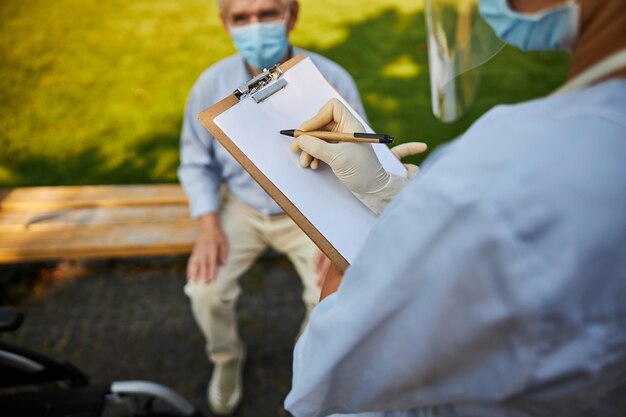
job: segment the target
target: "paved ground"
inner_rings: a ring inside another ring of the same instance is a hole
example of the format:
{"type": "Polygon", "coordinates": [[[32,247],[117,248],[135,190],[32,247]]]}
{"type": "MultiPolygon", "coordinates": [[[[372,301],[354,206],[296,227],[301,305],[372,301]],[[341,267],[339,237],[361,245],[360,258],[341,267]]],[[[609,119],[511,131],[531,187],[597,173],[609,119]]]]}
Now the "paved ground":
{"type": "MultiPolygon", "coordinates": [[[[204,354],[203,340],[193,321],[187,300],[182,292],[185,258],[174,257],[163,260],[147,259],[92,262],[76,266],[48,265],[43,268],[21,267],[11,269],[11,275],[37,284],[20,306],[27,318],[18,333],[3,336],[2,340],[37,350],[61,360],[69,361],[90,375],[93,381],[144,379],[168,385],[209,415],[205,402],[206,384],[210,375],[210,365],[204,354]]],[[[241,335],[248,347],[248,359],[245,372],[245,399],[237,416],[289,416],[281,405],[290,385],[292,352],[295,335],[304,312],[300,299],[301,286],[298,278],[286,258],[269,256],[260,261],[243,278],[244,292],[239,304],[241,335]]]]}

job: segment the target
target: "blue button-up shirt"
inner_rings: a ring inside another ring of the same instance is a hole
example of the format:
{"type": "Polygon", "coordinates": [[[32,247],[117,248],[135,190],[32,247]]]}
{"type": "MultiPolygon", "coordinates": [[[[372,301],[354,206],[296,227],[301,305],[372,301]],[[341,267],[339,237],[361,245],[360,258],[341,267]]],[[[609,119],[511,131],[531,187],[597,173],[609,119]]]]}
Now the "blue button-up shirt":
{"type": "Polygon", "coordinates": [[[623,416],[626,409],[626,79],[606,81],[580,91],[514,105],[496,107],[475,123],[461,138],[433,156],[379,218],[362,251],[348,271],[338,291],[319,303],[295,350],[293,387],[285,406],[295,417],[307,417],[370,412],[366,416],[623,416]]]}
{"type": "MultiPolygon", "coordinates": [[[[189,199],[191,216],[197,217],[203,214],[219,211],[219,189],[222,182],[227,184],[230,192],[240,201],[266,215],[281,214],[282,210],[271,198],[201,124],[197,119],[199,113],[230,94],[241,84],[252,78],[245,65],[242,57],[237,54],[212,65],[201,75],[191,90],[186,107],[182,126],[180,155],[181,162],[178,172],[179,179],[189,199]]],[[[294,55],[303,53],[309,56],[324,76],[357,112],[365,118],[365,113],[353,79],[343,68],[334,62],[318,54],[294,48],[294,55]]]]}

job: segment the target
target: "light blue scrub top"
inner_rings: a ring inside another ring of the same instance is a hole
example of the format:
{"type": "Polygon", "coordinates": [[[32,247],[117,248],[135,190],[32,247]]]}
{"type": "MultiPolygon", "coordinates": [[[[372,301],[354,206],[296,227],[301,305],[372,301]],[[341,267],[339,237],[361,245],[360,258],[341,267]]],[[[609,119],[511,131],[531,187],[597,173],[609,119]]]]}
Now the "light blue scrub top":
{"type": "MultiPolygon", "coordinates": [[[[197,117],[200,112],[232,93],[238,86],[252,78],[241,55],[237,54],[222,60],[205,70],[193,86],[186,105],[181,135],[180,152],[181,163],[178,170],[178,176],[190,203],[190,210],[192,217],[198,217],[204,214],[217,212],[219,208],[219,191],[222,181],[227,184],[230,192],[240,201],[265,215],[283,214],[282,210],[277,204],[200,123],[197,117]]],[[[318,54],[294,47],[293,55],[302,54],[309,56],[320,71],[325,77],[356,111],[365,118],[365,112],[358,92],[352,77],[338,64],[318,54]]]]}
{"type": "Polygon", "coordinates": [[[371,412],[368,416],[626,416],[626,178],[626,79],[605,82],[577,92],[514,105],[498,106],[481,118],[459,139],[435,154],[382,214],[362,251],[347,273],[338,291],[319,304],[295,350],[293,386],[285,406],[296,417],[371,412]]]}

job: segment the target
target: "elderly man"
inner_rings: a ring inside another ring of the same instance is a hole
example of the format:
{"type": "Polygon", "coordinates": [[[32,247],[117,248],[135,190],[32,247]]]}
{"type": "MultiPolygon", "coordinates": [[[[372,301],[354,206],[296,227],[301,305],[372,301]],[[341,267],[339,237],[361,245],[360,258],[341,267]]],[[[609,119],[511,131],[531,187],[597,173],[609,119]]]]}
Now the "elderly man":
{"type": "Polygon", "coordinates": [[[185,293],[190,297],[193,314],[205,338],[208,356],[214,367],[207,394],[210,407],[216,414],[228,414],[233,412],[242,398],[241,382],[245,351],[238,334],[235,307],[240,291],[239,278],[267,247],[288,255],[303,282],[303,300],[306,306],[305,325],[311,310],[320,298],[314,267],[315,245],[197,121],[197,114],[234,91],[237,86],[258,74],[265,68],[284,61],[297,54],[306,53],[329,81],[362,116],[364,111],[353,80],[343,68],[322,56],[292,47],[287,39],[298,18],[299,6],[297,0],[218,0],[222,22],[232,39],[238,53],[213,65],[202,74],[192,89],[186,107],[181,138],[181,163],[178,174],[190,202],[191,215],[199,220],[200,233],[188,263],[185,293]],[[220,185],[227,184],[228,192],[220,197],[220,185]]]}

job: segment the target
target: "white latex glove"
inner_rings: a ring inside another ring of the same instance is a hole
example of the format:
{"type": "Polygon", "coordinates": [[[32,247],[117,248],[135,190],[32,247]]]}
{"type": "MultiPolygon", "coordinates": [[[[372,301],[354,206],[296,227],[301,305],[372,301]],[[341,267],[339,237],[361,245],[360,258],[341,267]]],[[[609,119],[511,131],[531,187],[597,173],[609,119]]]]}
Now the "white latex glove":
{"type": "MultiPolygon", "coordinates": [[[[396,146],[390,149],[392,153],[396,156],[399,161],[406,157],[417,154],[422,153],[427,150],[427,146],[425,143],[417,142],[408,142],[396,146]]],[[[419,172],[419,166],[412,164],[403,164],[407,171],[407,178],[411,178],[419,172]]]]}
{"type": "MultiPolygon", "coordinates": [[[[317,169],[317,160],[321,160],[329,165],[340,181],[358,198],[375,213],[380,213],[392,198],[402,189],[405,181],[417,171],[417,167],[413,165],[407,166],[407,177],[400,177],[390,174],[383,168],[370,144],[346,142],[330,143],[308,135],[303,135],[293,140],[292,148],[296,151],[301,150],[300,163],[303,167],[309,166],[313,169],[317,169]]],[[[350,133],[366,131],[363,126],[339,100],[332,99],[322,107],[318,113],[311,119],[303,123],[299,129],[304,131],[321,130],[350,133]]],[[[414,142],[397,146],[391,150],[398,158],[422,152],[426,149],[426,144],[414,142]]]]}
{"type": "MultiPolygon", "coordinates": [[[[313,170],[317,168],[315,158],[328,164],[336,175],[352,193],[368,193],[378,191],[386,186],[390,179],[390,174],[384,170],[370,144],[344,142],[330,143],[308,135],[303,135],[294,139],[292,147],[295,151],[302,150],[300,165],[304,167],[310,166],[313,170]]],[[[365,132],[364,127],[338,99],[332,99],[322,107],[318,113],[311,119],[303,123],[298,129],[305,131],[320,130],[349,133],[365,132]]]]}

